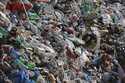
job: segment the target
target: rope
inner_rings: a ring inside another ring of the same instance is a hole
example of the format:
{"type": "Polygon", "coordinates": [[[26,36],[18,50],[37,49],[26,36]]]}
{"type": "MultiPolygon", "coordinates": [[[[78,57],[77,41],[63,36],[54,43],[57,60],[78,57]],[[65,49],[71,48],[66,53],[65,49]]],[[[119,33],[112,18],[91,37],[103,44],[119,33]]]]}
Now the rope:
{"type": "MultiPolygon", "coordinates": [[[[39,31],[35,28],[37,28],[30,20],[28,16],[28,14],[23,1],[21,0],[20,0],[23,5],[24,10],[27,17],[28,22],[30,25],[30,26],[34,27],[35,31],[34,33],[37,33],[39,31]]],[[[32,27],[31,30],[33,30],[34,31],[32,27]]]]}
{"type": "Polygon", "coordinates": [[[29,23],[31,23],[29,19],[28,14],[23,1],[21,0],[20,0],[23,6],[25,14],[26,14],[27,18],[29,23]]]}
{"type": "Polygon", "coordinates": [[[97,38],[97,43],[94,49],[94,50],[98,52],[100,48],[101,39],[101,35],[97,27],[94,27],[97,29],[93,31],[95,31],[95,34],[97,38]]]}

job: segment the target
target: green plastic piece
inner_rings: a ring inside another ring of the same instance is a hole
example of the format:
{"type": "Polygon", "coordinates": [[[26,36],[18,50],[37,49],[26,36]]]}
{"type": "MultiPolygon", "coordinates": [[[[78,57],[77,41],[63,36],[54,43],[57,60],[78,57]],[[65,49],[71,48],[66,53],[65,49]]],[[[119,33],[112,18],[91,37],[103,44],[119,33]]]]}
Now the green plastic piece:
{"type": "Polygon", "coordinates": [[[32,70],[36,67],[35,63],[28,61],[30,62],[24,61],[26,60],[22,58],[24,57],[20,57],[17,61],[16,63],[19,67],[23,67],[27,69],[32,70]]]}
{"type": "Polygon", "coordinates": [[[82,4],[81,8],[84,13],[86,14],[90,14],[92,12],[93,8],[93,6],[91,2],[89,1],[87,1],[85,0],[82,4]]]}
{"type": "Polygon", "coordinates": [[[29,16],[30,20],[35,20],[39,18],[40,17],[36,14],[38,13],[31,13],[31,11],[29,16]]]}
{"type": "Polygon", "coordinates": [[[5,29],[0,27],[0,38],[5,39],[3,38],[7,38],[8,34],[8,33],[5,29]]]}
{"type": "Polygon", "coordinates": [[[35,63],[31,62],[27,64],[29,70],[30,68],[31,70],[35,68],[36,67],[35,63]]]}

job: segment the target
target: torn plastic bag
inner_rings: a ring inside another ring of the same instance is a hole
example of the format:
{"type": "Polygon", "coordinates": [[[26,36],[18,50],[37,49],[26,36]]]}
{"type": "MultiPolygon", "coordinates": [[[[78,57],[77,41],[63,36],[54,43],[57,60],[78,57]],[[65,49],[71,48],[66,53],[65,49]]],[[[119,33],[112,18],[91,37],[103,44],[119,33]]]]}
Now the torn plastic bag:
{"type": "MultiPolygon", "coordinates": [[[[50,52],[50,53],[55,53],[55,51],[51,48],[47,46],[45,44],[40,43],[40,42],[34,39],[33,40],[31,40],[30,44],[31,44],[32,47],[36,47],[36,48],[43,48],[44,49],[43,52],[50,52]]],[[[41,50],[41,52],[43,51],[41,50]]],[[[40,50],[40,49],[39,49],[40,50]]],[[[40,51],[39,52],[40,52],[40,51]]]]}
{"type": "Polygon", "coordinates": [[[72,49],[75,48],[75,45],[73,44],[74,43],[67,39],[64,40],[67,42],[68,47],[72,49]]]}
{"type": "Polygon", "coordinates": [[[82,53],[82,48],[80,47],[76,47],[75,49],[75,53],[80,56],[82,53]]]}
{"type": "Polygon", "coordinates": [[[47,60],[52,59],[56,56],[57,56],[55,51],[50,47],[47,46],[43,44],[38,41],[34,40],[36,41],[32,40],[34,41],[29,42],[30,44],[34,49],[36,54],[38,54],[41,60],[49,61],[47,60]]]}
{"type": "Polygon", "coordinates": [[[59,53],[65,50],[64,49],[65,42],[63,38],[60,34],[59,35],[57,31],[57,33],[55,32],[51,32],[47,33],[47,37],[46,35],[47,39],[51,42],[50,43],[56,52],[57,51],[59,53]]]}
{"type": "Polygon", "coordinates": [[[73,44],[77,44],[84,45],[86,43],[84,41],[76,37],[70,38],[72,37],[67,38],[73,42],[75,43],[73,44]]]}

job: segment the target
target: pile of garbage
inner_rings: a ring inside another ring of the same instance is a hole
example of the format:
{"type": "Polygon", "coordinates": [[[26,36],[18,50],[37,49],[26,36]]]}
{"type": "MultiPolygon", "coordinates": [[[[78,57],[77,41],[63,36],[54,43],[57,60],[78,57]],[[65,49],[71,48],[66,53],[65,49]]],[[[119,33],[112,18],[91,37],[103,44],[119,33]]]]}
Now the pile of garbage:
{"type": "Polygon", "coordinates": [[[125,73],[124,74],[125,66],[125,7],[124,0],[64,0],[0,0],[0,83],[124,83],[125,73]]]}

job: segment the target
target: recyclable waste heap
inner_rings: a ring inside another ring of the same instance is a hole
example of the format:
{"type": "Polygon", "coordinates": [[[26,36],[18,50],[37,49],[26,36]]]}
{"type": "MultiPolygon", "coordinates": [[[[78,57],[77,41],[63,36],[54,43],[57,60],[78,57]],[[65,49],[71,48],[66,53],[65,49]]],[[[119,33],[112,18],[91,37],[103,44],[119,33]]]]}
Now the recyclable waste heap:
{"type": "Polygon", "coordinates": [[[124,0],[0,0],[0,83],[125,83],[125,72],[124,74],[125,66],[125,4],[124,0]]]}

